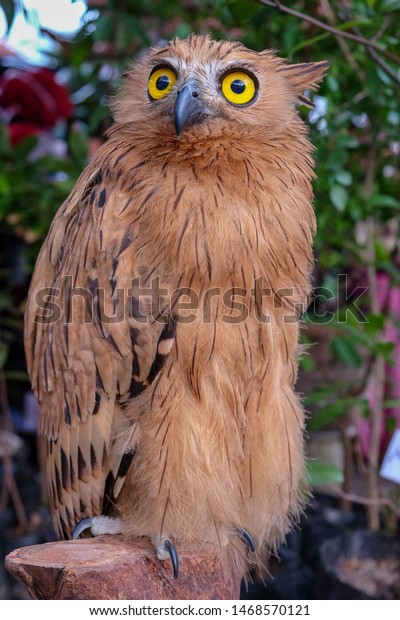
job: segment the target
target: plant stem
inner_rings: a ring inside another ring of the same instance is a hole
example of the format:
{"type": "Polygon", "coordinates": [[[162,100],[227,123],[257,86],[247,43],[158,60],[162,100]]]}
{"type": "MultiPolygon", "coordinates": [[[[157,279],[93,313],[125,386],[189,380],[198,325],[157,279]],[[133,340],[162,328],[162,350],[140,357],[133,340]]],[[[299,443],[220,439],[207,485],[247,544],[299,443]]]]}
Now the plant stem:
{"type": "Polygon", "coordinates": [[[10,412],[7,393],[7,384],[4,373],[3,369],[0,369],[0,415],[1,425],[3,429],[11,433],[14,433],[14,428],[13,423],[10,412]]]}
{"type": "MultiPolygon", "coordinates": [[[[342,484],[342,488],[345,495],[349,493],[351,488],[354,475],[353,448],[351,439],[348,434],[348,429],[350,425],[350,415],[348,412],[340,422],[339,426],[341,439],[344,449],[344,469],[343,473],[344,479],[342,484]]],[[[341,496],[341,509],[346,512],[351,512],[351,502],[348,497],[341,496]]]]}
{"type": "MultiPolygon", "coordinates": [[[[379,467],[380,447],[383,418],[383,408],[385,384],[385,360],[382,356],[378,356],[374,363],[372,372],[376,393],[376,402],[371,409],[370,419],[371,431],[371,440],[367,472],[367,493],[372,502],[367,507],[368,525],[374,532],[380,528],[379,493],[379,467]]],[[[380,314],[377,277],[375,244],[376,234],[376,226],[373,218],[369,217],[366,222],[367,236],[367,272],[371,313],[380,314]]],[[[368,198],[372,195],[376,157],[374,137],[371,133],[369,151],[366,163],[366,170],[364,190],[364,198],[368,198]]]]}
{"type": "MultiPolygon", "coordinates": [[[[7,505],[9,497],[11,497],[17,517],[18,523],[22,530],[26,529],[28,522],[27,516],[21,498],[15,478],[13,466],[13,461],[10,452],[6,451],[2,456],[4,472],[2,487],[0,493],[0,511],[5,509],[7,505]]],[[[7,392],[7,385],[4,376],[4,372],[0,368],[0,419],[2,419],[2,426],[7,432],[12,433],[14,429],[9,407],[7,392]]]]}
{"type": "Polygon", "coordinates": [[[0,506],[3,511],[7,504],[8,497],[11,497],[17,517],[18,524],[22,532],[26,530],[28,525],[28,521],[26,512],[22,502],[13,471],[13,462],[10,454],[6,454],[2,457],[4,472],[3,487],[2,489],[0,506]]]}
{"type": "Polygon", "coordinates": [[[358,495],[344,492],[338,485],[329,485],[333,493],[339,497],[346,500],[362,505],[369,507],[374,506],[378,507],[383,506],[387,507],[391,510],[394,515],[400,518],[400,508],[392,501],[388,498],[381,498],[375,499],[362,497],[358,495]]]}

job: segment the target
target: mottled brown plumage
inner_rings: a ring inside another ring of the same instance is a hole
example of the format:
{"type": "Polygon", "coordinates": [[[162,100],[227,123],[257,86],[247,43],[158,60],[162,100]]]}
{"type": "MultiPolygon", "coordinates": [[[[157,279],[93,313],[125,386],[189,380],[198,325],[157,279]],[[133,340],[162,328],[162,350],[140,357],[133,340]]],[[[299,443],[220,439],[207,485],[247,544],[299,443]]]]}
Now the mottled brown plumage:
{"type": "Polygon", "coordinates": [[[107,514],[121,517],[126,535],[171,539],[178,549],[197,551],[207,549],[244,567],[280,542],[293,520],[297,519],[304,495],[303,411],[293,387],[297,371],[299,315],[306,308],[313,262],[312,244],[315,222],[312,206],[312,150],[294,104],[323,77],[327,63],[288,65],[271,51],[256,53],[237,43],[212,41],[206,37],[192,36],[153,50],[127,74],[123,88],[114,103],[115,122],[104,144],[79,179],[71,195],[58,212],[40,254],[31,285],[26,317],[26,350],[30,374],[41,408],[40,431],[47,437],[49,489],[55,524],[61,537],[69,538],[76,523],[84,517],[107,514]],[[232,104],[221,94],[221,80],[233,69],[249,74],[256,83],[256,95],[248,105],[232,104]],[[154,101],[148,95],[148,77],[156,67],[167,68],[177,76],[171,91],[154,101]],[[201,106],[202,112],[185,119],[179,136],[174,126],[175,102],[189,83],[189,105],[201,106]],[[141,288],[158,282],[163,290],[159,312],[135,288],[138,276],[141,288]],[[237,528],[248,529],[257,544],[257,554],[246,555],[237,528]]]}

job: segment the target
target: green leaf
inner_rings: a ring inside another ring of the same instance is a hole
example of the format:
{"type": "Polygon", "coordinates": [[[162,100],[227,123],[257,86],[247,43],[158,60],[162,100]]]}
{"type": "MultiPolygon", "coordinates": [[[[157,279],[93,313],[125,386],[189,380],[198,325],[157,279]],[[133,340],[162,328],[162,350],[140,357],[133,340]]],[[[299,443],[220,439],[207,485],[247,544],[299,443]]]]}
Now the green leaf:
{"type": "Polygon", "coordinates": [[[339,91],[339,85],[338,81],[335,76],[329,74],[326,76],[326,80],[329,88],[331,92],[336,93],[339,91]]]}
{"type": "Polygon", "coordinates": [[[18,161],[26,159],[28,155],[33,149],[36,145],[38,141],[38,136],[32,135],[23,139],[14,149],[14,153],[18,161]]]}
{"type": "Polygon", "coordinates": [[[388,400],[383,403],[383,408],[385,409],[396,408],[400,408],[400,399],[390,399],[392,400],[388,400]]]}
{"type": "Polygon", "coordinates": [[[306,396],[304,400],[305,400],[307,407],[313,404],[320,404],[325,402],[332,394],[337,395],[340,389],[340,385],[333,382],[326,385],[319,385],[314,388],[311,393],[306,396]]]}
{"type": "Polygon", "coordinates": [[[395,126],[398,126],[400,123],[400,114],[398,111],[394,110],[390,110],[388,113],[387,119],[389,123],[395,126]]]}
{"type": "Polygon", "coordinates": [[[370,415],[370,402],[366,399],[357,399],[357,400],[356,404],[359,410],[362,417],[367,419],[370,415]]]}
{"type": "Polygon", "coordinates": [[[186,38],[192,32],[192,28],[190,24],[188,23],[182,22],[176,27],[175,31],[175,35],[180,38],[186,38]]]}
{"type": "Polygon", "coordinates": [[[307,372],[310,372],[316,369],[316,363],[315,361],[311,356],[307,355],[302,355],[299,361],[299,362],[301,369],[307,372]]]}
{"type": "Polygon", "coordinates": [[[331,345],[331,349],[334,353],[338,359],[348,366],[354,368],[359,368],[362,363],[362,359],[357,349],[354,344],[349,338],[341,337],[337,337],[332,341],[331,345]]]}
{"type": "Polygon", "coordinates": [[[352,177],[351,173],[346,170],[340,170],[342,171],[338,171],[335,175],[335,180],[341,185],[346,186],[350,186],[352,182],[352,177]]]}
{"type": "Polygon", "coordinates": [[[0,125],[0,155],[6,155],[10,153],[10,148],[9,137],[8,128],[3,125],[0,125]]]}
{"type": "Polygon", "coordinates": [[[371,313],[367,315],[368,323],[365,323],[364,328],[366,335],[371,338],[375,338],[378,333],[383,329],[385,322],[385,315],[371,313]]]}
{"type": "Polygon", "coordinates": [[[321,407],[317,412],[312,415],[308,422],[308,427],[309,431],[317,430],[335,421],[346,414],[348,412],[350,404],[350,399],[340,399],[321,407]]]}
{"type": "Polygon", "coordinates": [[[392,417],[388,417],[385,422],[385,427],[388,432],[393,432],[397,427],[397,419],[392,417]]]}
{"type": "Polygon", "coordinates": [[[389,11],[391,11],[400,10],[400,1],[398,0],[385,0],[383,4],[385,9],[386,9],[389,11]]]}
{"type": "Polygon", "coordinates": [[[299,51],[305,48],[321,41],[329,37],[331,35],[328,33],[322,33],[318,35],[316,35],[316,36],[301,42],[296,45],[292,48],[292,54],[294,54],[299,51]]]}
{"type": "Polygon", "coordinates": [[[359,145],[359,141],[356,137],[349,134],[346,134],[339,137],[338,141],[341,145],[342,147],[349,148],[357,148],[359,145]]]}
{"type": "Polygon", "coordinates": [[[341,320],[333,319],[330,323],[331,327],[340,331],[353,339],[353,342],[356,342],[370,350],[371,350],[376,346],[375,340],[368,337],[362,328],[362,325],[359,324],[353,314],[347,311],[346,307],[340,309],[338,318],[341,320]],[[351,324],[353,320],[355,324],[351,324]]]}
{"type": "Polygon", "coordinates": [[[10,178],[4,172],[0,172],[0,216],[4,216],[8,214],[8,206],[10,202],[9,197],[12,190],[12,186],[10,182],[10,178]]]}
{"type": "Polygon", "coordinates": [[[346,207],[348,198],[348,194],[347,190],[343,187],[339,185],[333,185],[329,191],[329,196],[332,203],[336,209],[340,212],[344,211],[346,207]]]}
{"type": "Polygon", "coordinates": [[[337,146],[331,150],[328,156],[328,164],[330,169],[337,171],[342,170],[345,166],[348,159],[348,153],[346,149],[339,146],[337,146]]]}
{"type": "Polygon", "coordinates": [[[77,131],[73,131],[70,136],[69,143],[70,150],[72,155],[77,162],[82,165],[82,167],[86,165],[87,161],[88,153],[88,141],[87,136],[83,132],[77,131]]]}
{"type": "Polygon", "coordinates": [[[308,461],[308,473],[310,484],[313,486],[317,486],[336,483],[342,483],[344,479],[342,471],[335,465],[330,464],[317,461],[308,461]]]}
{"type": "Polygon", "coordinates": [[[380,261],[376,261],[376,267],[383,271],[385,271],[390,274],[392,278],[394,283],[399,284],[400,284],[400,270],[391,262],[387,260],[378,260],[380,261]]]}
{"type": "Polygon", "coordinates": [[[377,74],[382,82],[386,85],[390,86],[392,84],[393,78],[385,70],[378,67],[377,72],[377,74]]]}
{"type": "Polygon", "coordinates": [[[392,355],[394,348],[394,343],[390,342],[379,342],[381,343],[376,343],[374,349],[376,355],[380,355],[381,356],[389,363],[393,363],[392,355]]]}
{"type": "MultiPolygon", "coordinates": [[[[299,42],[292,50],[292,54],[304,48],[319,42],[331,36],[331,33],[323,33],[316,36],[305,41],[299,42]]],[[[355,19],[342,24],[335,26],[339,30],[345,31],[364,24],[369,22],[362,18],[358,19],[355,19]]]]}
{"type": "Polygon", "coordinates": [[[96,23],[96,28],[93,34],[94,39],[97,41],[111,41],[113,36],[115,23],[115,18],[108,16],[100,15],[96,23]]]}
{"type": "Polygon", "coordinates": [[[400,200],[399,200],[393,196],[389,195],[375,194],[369,198],[368,203],[369,206],[375,208],[389,208],[400,209],[400,200]]]}

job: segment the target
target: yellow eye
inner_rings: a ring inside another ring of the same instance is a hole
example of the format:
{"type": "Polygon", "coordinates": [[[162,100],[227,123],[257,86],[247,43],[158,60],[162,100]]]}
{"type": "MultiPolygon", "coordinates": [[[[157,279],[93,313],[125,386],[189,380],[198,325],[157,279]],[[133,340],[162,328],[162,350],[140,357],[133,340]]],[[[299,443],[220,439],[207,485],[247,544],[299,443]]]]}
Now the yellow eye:
{"type": "Polygon", "coordinates": [[[152,99],[160,99],[166,96],[172,89],[176,81],[176,76],[173,70],[167,67],[163,67],[155,70],[150,76],[148,84],[148,93],[152,99]]]}
{"type": "Polygon", "coordinates": [[[254,99],[256,92],[256,84],[255,79],[248,74],[242,71],[234,71],[227,74],[223,79],[221,85],[223,96],[231,103],[238,105],[245,105],[249,103],[254,99]]]}

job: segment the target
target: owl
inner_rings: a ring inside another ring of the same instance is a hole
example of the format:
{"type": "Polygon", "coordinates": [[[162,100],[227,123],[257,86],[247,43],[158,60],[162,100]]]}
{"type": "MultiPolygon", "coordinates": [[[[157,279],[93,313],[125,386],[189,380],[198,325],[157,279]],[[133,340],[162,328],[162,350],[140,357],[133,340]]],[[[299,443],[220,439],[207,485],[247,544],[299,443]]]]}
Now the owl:
{"type": "Polygon", "coordinates": [[[40,405],[40,431],[47,439],[47,476],[53,519],[60,538],[107,533],[150,539],[160,560],[171,557],[176,577],[180,551],[218,555],[222,566],[234,566],[243,573],[276,548],[301,512],[307,492],[303,446],[304,412],[294,388],[298,362],[299,320],[308,303],[315,219],[312,204],[313,159],[306,128],[295,106],[300,101],[307,102],[303,91],[314,89],[328,68],[325,62],[290,65],[270,51],[254,52],[238,42],[212,41],[208,36],[191,36],[156,48],[127,72],[121,90],[112,103],[115,121],[106,138],[55,217],[36,263],[27,303],[25,337],[29,374],[40,405]]]}

